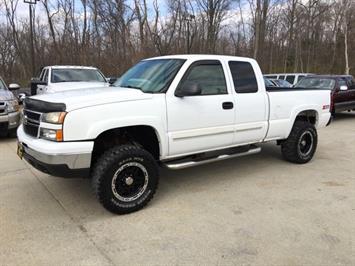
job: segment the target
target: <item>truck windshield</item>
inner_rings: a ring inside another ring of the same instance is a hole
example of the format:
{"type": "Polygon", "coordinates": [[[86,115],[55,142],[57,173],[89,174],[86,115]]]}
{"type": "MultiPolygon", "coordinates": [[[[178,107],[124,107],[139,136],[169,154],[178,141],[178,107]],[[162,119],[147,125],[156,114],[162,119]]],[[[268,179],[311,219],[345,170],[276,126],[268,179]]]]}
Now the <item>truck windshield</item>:
{"type": "Polygon", "coordinates": [[[52,69],[51,81],[52,83],[67,82],[89,82],[93,81],[100,82],[106,82],[106,81],[102,74],[96,69],[85,69],[61,68],[59,69],[52,69]]]}
{"type": "Polygon", "coordinates": [[[304,78],[298,82],[294,87],[297,88],[305,88],[324,89],[334,89],[335,85],[335,81],[334,79],[320,78],[304,78]]]}
{"type": "Polygon", "coordinates": [[[119,80],[115,82],[113,86],[132,88],[138,89],[146,93],[152,93],[163,92],[168,87],[183,64],[186,61],[182,59],[155,59],[151,60],[144,60],[140,62],[128,70],[119,80]]]}

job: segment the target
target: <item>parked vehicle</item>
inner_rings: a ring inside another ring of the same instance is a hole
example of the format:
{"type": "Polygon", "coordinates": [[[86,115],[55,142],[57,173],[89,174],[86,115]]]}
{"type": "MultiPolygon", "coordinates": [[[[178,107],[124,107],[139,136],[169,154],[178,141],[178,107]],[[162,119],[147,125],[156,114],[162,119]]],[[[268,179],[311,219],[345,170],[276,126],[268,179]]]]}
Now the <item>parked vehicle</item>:
{"type": "Polygon", "coordinates": [[[296,84],[294,88],[300,88],[307,87],[305,88],[324,89],[329,89],[332,91],[331,96],[331,112],[333,115],[337,112],[348,111],[355,110],[355,81],[352,76],[336,75],[316,75],[312,76],[308,76],[296,84]]]}
{"type": "Polygon", "coordinates": [[[31,95],[51,93],[62,91],[85,88],[92,88],[102,86],[110,86],[110,80],[105,78],[105,77],[100,70],[94,67],[78,66],[48,66],[43,68],[38,78],[32,78],[31,83],[31,95]]]}
{"type": "Polygon", "coordinates": [[[273,79],[285,80],[289,82],[290,84],[294,85],[303,78],[309,75],[313,75],[314,74],[306,73],[282,73],[278,74],[268,74],[264,75],[266,78],[273,79]]]}
{"type": "Polygon", "coordinates": [[[264,77],[264,82],[266,87],[277,87],[276,83],[275,83],[269,79],[268,79],[264,77]]]}
{"type": "Polygon", "coordinates": [[[270,81],[274,83],[277,87],[292,87],[292,84],[285,80],[279,79],[270,79],[270,81]]]}
{"type": "Polygon", "coordinates": [[[12,136],[16,134],[16,130],[19,124],[20,120],[20,115],[18,102],[14,94],[10,91],[15,91],[19,89],[19,85],[15,84],[10,84],[8,88],[0,76],[0,136],[5,136],[10,135],[12,136]]]}
{"type": "Polygon", "coordinates": [[[284,158],[291,162],[301,164],[306,163],[312,159],[317,147],[317,128],[324,127],[330,119],[330,91],[322,90],[298,90],[280,88],[266,89],[261,71],[256,61],[248,58],[213,55],[177,55],[153,58],[141,61],[125,73],[113,87],[67,91],[59,94],[49,94],[27,98],[25,104],[23,125],[18,130],[18,154],[36,168],[52,175],[68,177],[73,176],[91,176],[94,190],[99,201],[109,211],[120,214],[132,212],[143,208],[152,198],[158,186],[159,165],[174,169],[180,169],[235,157],[254,154],[262,149],[256,145],[262,142],[275,141],[279,144],[284,158]]]}

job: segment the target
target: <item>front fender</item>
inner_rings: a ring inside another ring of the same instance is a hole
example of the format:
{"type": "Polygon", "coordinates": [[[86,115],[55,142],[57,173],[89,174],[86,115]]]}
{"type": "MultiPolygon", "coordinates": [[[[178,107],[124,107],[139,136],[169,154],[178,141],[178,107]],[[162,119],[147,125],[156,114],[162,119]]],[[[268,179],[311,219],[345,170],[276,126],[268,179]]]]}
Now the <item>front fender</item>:
{"type": "Polygon", "coordinates": [[[74,110],[68,113],[65,119],[63,132],[64,136],[64,141],[94,140],[102,133],[108,130],[131,126],[149,126],[154,129],[160,143],[160,151],[163,158],[168,152],[168,140],[165,133],[167,131],[165,105],[160,102],[142,101],[137,103],[127,102],[95,106],[74,110]]]}

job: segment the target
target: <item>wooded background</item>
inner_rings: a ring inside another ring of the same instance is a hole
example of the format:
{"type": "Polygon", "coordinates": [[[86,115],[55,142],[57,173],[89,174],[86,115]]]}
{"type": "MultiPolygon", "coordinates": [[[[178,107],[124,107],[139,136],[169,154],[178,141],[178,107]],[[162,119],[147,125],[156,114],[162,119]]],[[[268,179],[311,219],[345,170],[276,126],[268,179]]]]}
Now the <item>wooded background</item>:
{"type": "MultiPolygon", "coordinates": [[[[264,73],[283,72],[302,72],[344,74],[349,72],[355,75],[355,0],[349,0],[164,0],[40,0],[33,8],[35,63],[36,73],[42,66],[58,64],[90,65],[100,68],[106,76],[118,76],[142,58],[160,55],[187,53],[212,53],[254,57],[259,63],[264,73]]],[[[0,75],[8,82],[16,82],[27,85],[32,74],[30,46],[30,29],[28,16],[20,16],[18,11],[21,0],[0,0],[0,75]]]]}

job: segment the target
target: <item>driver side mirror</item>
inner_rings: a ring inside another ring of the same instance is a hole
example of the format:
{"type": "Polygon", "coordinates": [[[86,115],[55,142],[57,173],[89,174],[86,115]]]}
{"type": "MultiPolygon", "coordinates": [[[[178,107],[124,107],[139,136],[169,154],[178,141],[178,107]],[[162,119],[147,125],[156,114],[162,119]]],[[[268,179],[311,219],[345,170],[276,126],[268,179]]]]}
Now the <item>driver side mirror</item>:
{"type": "Polygon", "coordinates": [[[20,86],[18,84],[14,83],[10,84],[9,85],[9,90],[12,91],[19,90],[20,88],[20,86]]]}
{"type": "Polygon", "coordinates": [[[200,86],[198,83],[194,82],[185,82],[182,86],[177,88],[175,92],[175,96],[177,97],[192,96],[201,95],[202,91],[200,86]]]}
{"type": "Polygon", "coordinates": [[[108,79],[107,77],[107,82],[111,85],[115,83],[118,79],[119,78],[113,77],[109,77],[108,79]]]}
{"type": "Polygon", "coordinates": [[[344,85],[343,85],[341,86],[340,87],[340,91],[347,91],[348,90],[348,86],[344,85]]]}

